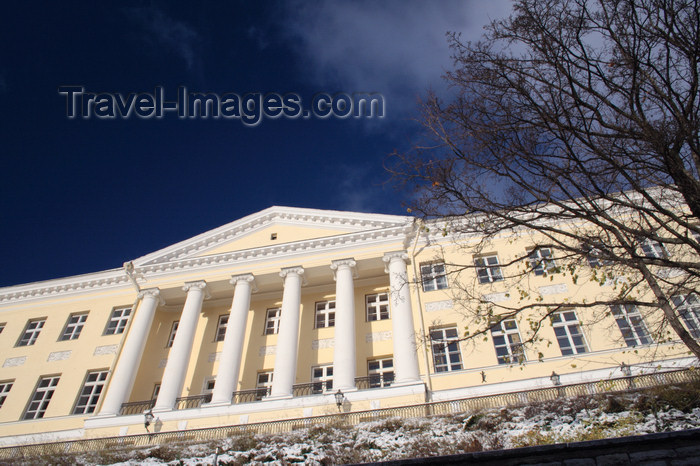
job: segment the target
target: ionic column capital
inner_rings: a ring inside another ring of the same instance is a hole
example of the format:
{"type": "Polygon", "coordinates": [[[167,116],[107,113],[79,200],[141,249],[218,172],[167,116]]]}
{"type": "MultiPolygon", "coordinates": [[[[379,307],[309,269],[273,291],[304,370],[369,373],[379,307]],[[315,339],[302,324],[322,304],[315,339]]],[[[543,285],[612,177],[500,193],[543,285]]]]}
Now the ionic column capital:
{"type": "Polygon", "coordinates": [[[346,259],[332,260],[330,267],[333,271],[334,279],[337,279],[337,271],[341,270],[346,268],[351,270],[353,278],[357,278],[356,261],[352,258],[344,258],[346,259]]]}
{"type": "Polygon", "coordinates": [[[307,284],[306,278],[304,275],[305,271],[302,266],[295,266],[291,267],[281,268],[280,275],[284,280],[289,276],[297,275],[302,281],[302,286],[307,284]]]}
{"type": "Polygon", "coordinates": [[[233,275],[229,282],[235,287],[238,282],[241,281],[249,283],[253,292],[257,291],[257,287],[255,282],[255,278],[253,274],[249,273],[245,274],[233,275]]]}
{"type": "Polygon", "coordinates": [[[405,250],[400,251],[394,251],[385,253],[382,259],[385,264],[385,272],[389,274],[389,265],[393,262],[401,260],[404,264],[408,263],[409,256],[405,250]]]}
{"type": "Polygon", "coordinates": [[[204,280],[199,280],[201,281],[186,282],[182,289],[188,293],[192,290],[196,290],[197,289],[203,292],[205,299],[209,299],[211,296],[207,284],[204,280]]]}
{"type": "Polygon", "coordinates": [[[137,297],[141,300],[145,297],[150,297],[156,299],[159,305],[164,305],[165,302],[160,292],[159,288],[155,287],[156,288],[151,288],[142,290],[138,293],[137,297]]]}

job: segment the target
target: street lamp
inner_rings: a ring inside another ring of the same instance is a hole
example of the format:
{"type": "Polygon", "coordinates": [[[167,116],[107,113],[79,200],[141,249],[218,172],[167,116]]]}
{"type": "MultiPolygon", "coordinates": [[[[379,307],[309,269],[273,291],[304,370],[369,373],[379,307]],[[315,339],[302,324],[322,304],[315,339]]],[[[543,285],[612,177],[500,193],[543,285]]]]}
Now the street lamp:
{"type": "Polygon", "coordinates": [[[553,385],[557,386],[561,384],[560,377],[557,373],[553,371],[550,377],[551,382],[552,380],[553,385]]]}
{"type": "Polygon", "coordinates": [[[620,368],[623,375],[628,377],[632,375],[631,369],[632,368],[625,363],[623,361],[620,368]]]}
{"type": "Polygon", "coordinates": [[[340,389],[335,393],[334,397],[335,395],[336,404],[340,412],[342,407],[344,399],[344,395],[340,389]]]}
{"type": "Polygon", "coordinates": [[[152,412],[153,411],[149,409],[148,411],[144,412],[144,426],[148,433],[149,432],[148,428],[154,419],[152,412]]]}

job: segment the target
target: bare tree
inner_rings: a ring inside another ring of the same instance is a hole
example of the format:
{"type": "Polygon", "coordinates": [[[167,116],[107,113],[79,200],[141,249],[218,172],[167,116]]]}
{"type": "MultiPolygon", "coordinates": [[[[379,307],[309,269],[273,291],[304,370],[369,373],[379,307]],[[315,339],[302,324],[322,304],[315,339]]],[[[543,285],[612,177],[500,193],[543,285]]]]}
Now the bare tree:
{"type": "MultiPolygon", "coordinates": [[[[700,357],[699,328],[692,328],[699,314],[678,312],[678,304],[693,304],[700,279],[700,81],[700,0],[517,0],[511,17],[488,24],[482,42],[464,44],[456,33],[448,35],[454,54],[454,69],[445,75],[456,95],[446,103],[431,94],[423,105],[422,121],[430,138],[407,153],[394,155],[391,172],[418,191],[410,208],[427,219],[448,219],[442,228],[450,235],[475,234],[482,238],[480,246],[470,246],[470,255],[478,255],[496,236],[515,231],[532,233],[534,249],[503,265],[504,278],[523,295],[517,306],[487,302],[476,288],[463,289],[464,306],[481,326],[470,330],[469,336],[484,334],[494,322],[528,311],[535,341],[539,325],[555,312],[573,305],[610,313],[611,306],[636,306],[661,321],[657,338],[663,340],[662,330],[668,324],[693,354],[700,357]],[[521,279],[545,267],[547,273],[567,275],[573,282],[588,281],[601,286],[595,300],[558,302],[547,296],[530,296],[521,279]]],[[[484,264],[472,262],[452,265],[452,269],[484,269],[484,264]]]]}

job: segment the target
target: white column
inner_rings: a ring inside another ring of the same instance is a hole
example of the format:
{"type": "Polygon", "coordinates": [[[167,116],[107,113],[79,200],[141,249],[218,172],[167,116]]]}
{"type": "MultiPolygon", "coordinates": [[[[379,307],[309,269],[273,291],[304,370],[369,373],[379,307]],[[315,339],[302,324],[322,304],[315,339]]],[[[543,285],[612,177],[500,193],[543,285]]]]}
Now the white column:
{"type": "Polygon", "coordinates": [[[173,409],[177,398],[181,393],[193,344],[195,330],[202,307],[203,300],[207,297],[206,292],[206,282],[202,281],[186,283],[183,288],[187,293],[186,299],[172,347],[169,354],[162,381],[160,391],[153,411],[167,411],[173,409]]]}
{"type": "Polygon", "coordinates": [[[109,387],[100,411],[99,416],[114,416],[118,415],[122,405],[127,399],[132,389],[135,378],[152,323],[157,306],[164,303],[158,288],[153,288],[140,291],[138,297],[142,301],[132,316],[132,322],[122,350],[110,381],[109,387]]]}
{"type": "Polygon", "coordinates": [[[334,391],[338,389],[344,391],[355,390],[356,361],[355,334],[355,309],[353,275],[353,268],[357,265],[353,258],[332,261],[331,269],[335,271],[336,289],[335,332],[335,339],[333,369],[333,385],[334,391]]]}
{"type": "Polygon", "coordinates": [[[247,318],[249,312],[251,295],[254,287],[254,276],[250,274],[232,276],[230,282],[235,286],[233,300],[225,335],[223,347],[212,397],[211,404],[226,405],[231,403],[232,395],[237,386],[243,350],[247,318]]]}
{"type": "Polygon", "coordinates": [[[270,397],[291,397],[296,373],[301,292],[302,276],[305,270],[300,266],[281,269],[280,276],[284,278],[283,304],[282,305],[279,332],[276,349],[275,363],[273,375],[273,383],[270,397]]]}
{"type": "Polygon", "coordinates": [[[415,336],[415,332],[406,263],[409,257],[404,250],[384,254],[383,260],[386,264],[385,270],[390,276],[390,291],[392,310],[392,324],[394,361],[396,384],[416,382],[420,381],[415,336]]]}

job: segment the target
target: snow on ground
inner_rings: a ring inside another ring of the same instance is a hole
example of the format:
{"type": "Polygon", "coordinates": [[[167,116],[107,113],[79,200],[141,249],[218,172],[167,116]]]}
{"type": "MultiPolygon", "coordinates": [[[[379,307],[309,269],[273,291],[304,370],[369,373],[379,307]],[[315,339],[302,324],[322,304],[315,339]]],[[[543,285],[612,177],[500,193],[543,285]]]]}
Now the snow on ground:
{"type": "Polygon", "coordinates": [[[636,394],[623,397],[583,397],[512,408],[484,410],[477,413],[462,413],[424,418],[403,419],[395,417],[362,423],[352,427],[340,425],[314,426],[283,434],[261,434],[234,437],[191,446],[162,445],[148,450],[132,451],[128,460],[125,453],[121,462],[103,461],[109,459],[109,455],[98,458],[86,456],[75,459],[84,464],[110,464],[124,466],[165,464],[214,465],[217,448],[219,464],[279,465],[293,463],[320,465],[378,461],[452,454],[493,449],[510,448],[539,444],[587,440],[695,428],[700,427],[700,404],[697,399],[677,409],[672,401],[661,406],[653,396],[636,394]]]}

